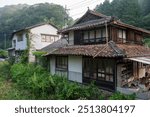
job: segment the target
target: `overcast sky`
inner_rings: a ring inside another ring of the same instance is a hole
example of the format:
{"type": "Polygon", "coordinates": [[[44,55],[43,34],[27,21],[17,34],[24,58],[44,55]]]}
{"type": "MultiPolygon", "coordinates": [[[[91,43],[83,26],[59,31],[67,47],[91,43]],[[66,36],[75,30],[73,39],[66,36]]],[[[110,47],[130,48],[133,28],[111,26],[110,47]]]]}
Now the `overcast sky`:
{"type": "Polygon", "coordinates": [[[30,5],[38,3],[43,3],[47,2],[52,3],[59,4],[63,6],[67,5],[67,8],[70,9],[69,12],[70,16],[74,18],[75,19],[82,16],[87,10],[89,6],[90,10],[91,9],[95,8],[96,5],[101,3],[105,0],[0,0],[0,7],[2,7],[6,5],[22,4],[30,4],[30,5]]]}

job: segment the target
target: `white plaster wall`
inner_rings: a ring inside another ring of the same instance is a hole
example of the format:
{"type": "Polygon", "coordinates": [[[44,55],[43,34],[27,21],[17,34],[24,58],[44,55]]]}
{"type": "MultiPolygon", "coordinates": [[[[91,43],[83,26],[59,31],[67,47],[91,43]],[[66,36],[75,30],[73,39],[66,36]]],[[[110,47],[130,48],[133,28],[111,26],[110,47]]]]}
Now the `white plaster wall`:
{"type": "Polygon", "coordinates": [[[69,33],[69,45],[74,45],[74,33],[75,32],[71,31],[69,33]]]}
{"type": "Polygon", "coordinates": [[[55,73],[55,57],[53,56],[51,57],[50,58],[50,72],[53,76],[55,73]]]}
{"type": "Polygon", "coordinates": [[[69,80],[74,81],[81,83],[82,83],[82,57],[80,56],[69,56],[68,59],[68,74],[69,72],[68,78],[69,80]]]}
{"type": "Polygon", "coordinates": [[[32,41],[31,39],[32,46],[33,44],[36,50],[37,48],[37,50],[42,48],[50,44],[50,42],[42,42],[41,39],[41,34],[56,35],[57,35],[57,31],[59,31],[54,27],[50,25],[46,24],[44,25],[33,28],[30,30],[31,34],[30,37],[31,35],[32,41]]]}
{"type": "MultiPolygon", "coordinates": [[[[16,45],[15,50],[25,50],[27,48],[27,44],[26,33],[21,34],[23,35],[23,41],[19,41],[18,43],[17,36],[16,34],[15,34],[12,40],[16,40],[16,45]]],[[[14,48],[14,43],[13,46],[14,48]]],[[[12,43],[13,43],[13,42],[12,41],[12,43]]]]}

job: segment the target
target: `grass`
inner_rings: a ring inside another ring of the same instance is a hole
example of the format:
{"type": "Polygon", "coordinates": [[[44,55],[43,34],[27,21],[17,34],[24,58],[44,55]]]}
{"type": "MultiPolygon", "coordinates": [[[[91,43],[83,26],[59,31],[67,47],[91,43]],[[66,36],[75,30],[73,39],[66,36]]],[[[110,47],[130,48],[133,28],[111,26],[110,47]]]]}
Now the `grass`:
{"type": "Polygon", "coordinates": [[[60,99],[64,100],[64,99],[68,100],[73,99],[71,100],[82,99],[93,99],[102,100],[106,99],[117,100],[121,99],[122,100],[131,100],[135,99],[135,95],[127,96],[125,95],[117,92],[110,96],[109,94],[109,96],[103,92],[96,86],[92,83],[89,85],[84,86],[82,85],[77,84],[79,83],[70,82],[67,80],[57,76],[51,76],[48,72],[42,71],[45,70],[38,66],[34,66],[30,64],[25,65],[23,64],[16,64],[12,66],[7,62],[0,62],[0,100],[31,100],[48,99],[46,100],[53,99],[60,99]],[[14,80],[12,79],[16,79],[16,81],[14,80]],[[32,68],[32,73],[31,71],[32,68]],[[29,80],[24,80],[27,79],[29,80]]]}

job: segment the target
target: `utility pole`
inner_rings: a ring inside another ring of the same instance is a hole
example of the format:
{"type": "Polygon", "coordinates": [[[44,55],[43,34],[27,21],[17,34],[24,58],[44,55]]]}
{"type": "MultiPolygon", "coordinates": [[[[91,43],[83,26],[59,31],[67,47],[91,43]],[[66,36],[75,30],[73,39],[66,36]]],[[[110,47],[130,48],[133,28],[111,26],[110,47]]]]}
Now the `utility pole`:
{"type": "Polygon", "coordinates": [[[69,10],[71,9],[67,9],[67,5],[65,5],[65,12],[67,13],[64,18],[64,25],[65,29],[68,25],[67,23],[68,23],[69,16],[68,18],[69,14],[69,10]]]}

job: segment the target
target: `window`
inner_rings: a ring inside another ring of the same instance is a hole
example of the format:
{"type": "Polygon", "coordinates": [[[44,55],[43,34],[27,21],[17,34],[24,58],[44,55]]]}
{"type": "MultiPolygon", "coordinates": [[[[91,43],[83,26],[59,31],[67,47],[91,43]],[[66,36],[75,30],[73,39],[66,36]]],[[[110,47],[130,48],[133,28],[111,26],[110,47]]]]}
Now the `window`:
{"type": "Polygon", "coordinates": [[[67,69],[68,67],[68,62],[67,57],[56,57],[56,68],[61,69],[67,69]]]}
{"type": "Polygon", "coordinates": [[[84,34],[84,39],[88,39],[88,31],[85,31],[84,34]]]}
{"type": "Polygon", "coordinates": [[[96,38],[101,38],[101,30],[96,30],[96,38]]]}
{"type": "Polygon", "coordinates": [[[142,34],[135,33],[135,41],[138,42],[142,42],[142,34]]]}
{"type": "Polygon", "coordinates": [[[119,28],[118,33],[119,40],[123,42],[124,43],[126,43],[126,31],[122,29],[120,29],[119,28]]]}
{"type": "Polygon", "coordinates": [[[17,36],[17,40],[18,42],[23,41],[23,35],[22,34],[18,34],[17,36]]]}
{"type": "Polygon", "coordinates": [[[107,59],[106,60],[104,59],[98,59],[88,58],[84,58],[83,61],[83,74],[84,78],[86,78],[96,80],[104,81],[113,82],[113,62],[107,59]]]}
{"type": "Polygon", "coordinates": [[[113,82],[113,62],[106,59],[107,60],[98,60],[98,80],[102,80],[106,81],[113,82]]]}
{"type": "Polygon", "coordinates": [[[58,40],[59,36],[58,38],[58,35],[51,35],[41,34],[41,41],[44,42],[50,42],[51,43],[57,40],[58,40]]]}
{"type": "Polygon", "coordinates": [[[95,33],[94,31],[90,31],[90,39],[94,39],[95,33]]]}
{"type": "Polygon", "coordinates": [[[68,60],[66,56],[61,57],[63,56],[58,57],[60,56],[56,57],[56,74],[60,76],[61,76],[65,77],[63,76],[67,77],[68,72],[67,68],[68,70],[68,60]]]}
{"type": "Polygon", "coordinates": [[[101,28],[101,29],[86,31],[83,31],[82,33],[83,35],[83,39],[84,43],[94,43],[105,42],[106,40],[105,41],[106,37],[106,29],[105,28],[101,28]]]}

